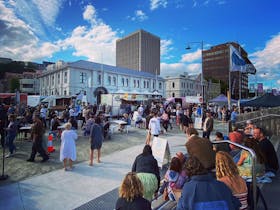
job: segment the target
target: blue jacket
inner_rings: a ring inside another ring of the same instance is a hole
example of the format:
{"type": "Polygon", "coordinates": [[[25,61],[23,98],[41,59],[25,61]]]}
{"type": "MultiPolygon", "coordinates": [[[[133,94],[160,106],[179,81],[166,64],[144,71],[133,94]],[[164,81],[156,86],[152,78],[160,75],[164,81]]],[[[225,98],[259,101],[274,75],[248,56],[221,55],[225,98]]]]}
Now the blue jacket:
{"type": "Polygon", "coordinates": [[[177,210],[201,210],[205,209],[209,210],[213,209],[214,210],[238,210],[241,205],[237,198],[233,196],[231,191],[225,184],[221,182],[216,180],[211,174],[206,174],[204,175],[197,175],[191,177],[190,181],[185,183],[183,188],[182,193],[177,205],[177,210]]]}

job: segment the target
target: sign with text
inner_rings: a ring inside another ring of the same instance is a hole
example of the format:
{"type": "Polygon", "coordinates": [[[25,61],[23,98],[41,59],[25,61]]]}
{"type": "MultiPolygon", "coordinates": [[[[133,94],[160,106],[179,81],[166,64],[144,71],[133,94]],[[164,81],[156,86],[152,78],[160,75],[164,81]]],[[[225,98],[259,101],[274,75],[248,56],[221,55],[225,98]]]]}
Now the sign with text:
{"type": "Polygon", "coordinates": [[[197,117],[195,118],[194,127],[196,129],[202,129],[202,118],[197,117]]]}
{"type": "Polygon", "coordinates": [[[169,162],[170,158],[170,151],[169,146],[167,140],[162,138],[154,137],[152,145],[152,149],[153,155],[157,161],[158,162],[158,166],[161,167],[165,164],[169,162]]]}

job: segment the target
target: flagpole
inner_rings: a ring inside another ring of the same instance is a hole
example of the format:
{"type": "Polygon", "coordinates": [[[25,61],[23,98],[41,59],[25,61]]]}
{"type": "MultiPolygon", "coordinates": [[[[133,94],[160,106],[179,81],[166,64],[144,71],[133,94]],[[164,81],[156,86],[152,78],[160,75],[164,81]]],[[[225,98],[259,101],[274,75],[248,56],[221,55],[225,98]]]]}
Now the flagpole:
{"type": "Polygon", "coordinates": [[[239,100],[238,101],[239,113],[241,113],[240,110],[241,107],[240,106],[242,94],[241,89],[241,85],[242,73],[243,72],[239,71],[239,100]]]}
{"type": "Polygon", "coordinates": [[[229,82],[228,80],[229,85],[228,98],[228,108],[230,111],[231,105],[231,49],[229,44],[229,82]]]}
{"type": "MultiPolygon", "coordinates": [[[[240,107],[241,108],[240,106],[242,94],[241,90],[242,86],[241,88],[242,83],[241,85],[242,73],[242,71],[239,71],[239,98],[238,103],[239,113],[241,113],[240,107]]],[[[239,52],[241,56],[241,51],[240,46],[239,44],[239,52]]]]}

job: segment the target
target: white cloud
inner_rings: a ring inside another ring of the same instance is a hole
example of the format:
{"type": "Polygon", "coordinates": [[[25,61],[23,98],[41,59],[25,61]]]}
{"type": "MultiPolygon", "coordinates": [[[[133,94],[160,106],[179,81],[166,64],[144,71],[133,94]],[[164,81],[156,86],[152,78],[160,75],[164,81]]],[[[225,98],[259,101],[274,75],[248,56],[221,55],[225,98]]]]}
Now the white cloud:
{"type": "Polygon", "coordinates": [[[193,8],[197,7],[201,7],[203,6],[205,7],[211,4],[223,5],[227,3],[226,2],[225,0],[217,0],[213,1],[207,0],[201,1],[197,0],[193,0],[192,8],[193,6],[193,8]]]}
{"type": "Polygon", "coordinates": [[[174,76],[182,74],[185,72],[189,74],[200,74],[201,72],[201,64],[197,63],[189,64],[182,63],[178,62],[180,63],[174,63],[170,64],[166,63],[161,63],[161,73],[160,75],[164,77],[167,76],[174,76]]]}
{"type": "Polygon", "coordinates": [[[280,85],[280,78],[278,81],[277,79],[277,84],[280,85]]]}
{"type": "Polygon", "coordinates": [[[63,2],[62,0],[47,0],[49,1],[43,0],[33,0],[34,5],[35,4],[39,11],[42,18],[42,19],[47,26],[51,26],[54,24],[61,7],[63,2]]]}
{"type": "Polygon", "coordinates": [[[279,34],[275,36],[270,40],[266,43],[266,45],[264,49],[253,53],[253,54],[250,55],[250,58],[252,55],[252,60],[257,69],[279,68],[280,66],[280,32],[279,34]]]}
{"type": "MultiPolygon", "coordinates": [[[[74,56],[83,56],[88,58],[89,60],[97,62],[103,62],[108,64],[115,65],[115,45],[117,37],[117,31],[113,31],[111,27],[107,25],[100,19],[98,19],[98,15],[96,9],[91,5],[84,7],[83,20],[90,22],[90,26],[82,25],[76,27],[66,39],[50,42],[41,42],[38,35],[34,30],[39,30],[42,25],[32,22],[31,18],[39,18],[31,8],[35,9],[35,4],[27,5],[25,1],[20,0],[16,1],[16,7],[18,8],[13,7],[14,2],[10,0],[10,5],[5,5],[4,1],[0,1],[0,47],[0,56],[7,57],[17,60],[35,60],[43,59],[47,57],[52,57],[53,54],[61,50],[71,49],[74,56]],[[24,14],[30,12],[24,17],[17,17],[20,7],[28,7],[21,10],[24,14]]],[[[45,19],[48,24],[55,20],[55,16],[57,9],[49,13],[51,17],[49,19],[45,19]]],[[[43,6],[41,1],[37,3],[38,7],[43,6]]],[[[61,29],[57,26],[53,29],[59,30],[61,29]]],[[[50,11],[49,6],[46,6],[47,10],[50,11]]]]}
{"type": "MultiPolygon", "coordinates": [[[[276,87],[277,80],[280,76],[280,33],[271,38],[266,44],[264,48],[265,49],[260,50],[249,55],[250,59],[255,66],[257,70],[257,74],[255,79],[259,82],[273,83],[276,87]]],[[[253,82],[254,78],[252,78],[253,82]]]]}
{"type": "Polygon", "coordinates": [[[161,40],[160,47],[161,45],[160,53],[161,51],[161,57],[164,59],[169,59],[173,57],[170,52],[173,50],[172,44],[173,44],[172,40],[170,39],[168,40],[161,40]]]}
{"type": "Polygon", "coordinates": [[[0,38],[1,36],[0,43],[0,56],[5,57],[11,58],[17,60],[34,60],[46,57],[50,57],[55,52],[59,50],[59,47],[54,44],[47,42],[43,43],[39,43],[39,40],[32,30],[31,26],[27,24],[16,16],[12,7],[6,7],[2,1],[0,1],[0,38]]]}
{"type": "Polygon", "coordinates": [[[136,12],[135,10],[135,15],[137,20],[142,21],[146,20],[147,18],[148,20],[148,16],[141,10],[137,10],[136,12]]]}
{"type": "Polygon", "coordinates": [[[154,10],[160,7],[160,6],[164,8],[168,7],[167,6],[168,1],[166,0],[150,0],[150,10],[154,10]]]}
{"type": "Polygon", "coordinates": [[[90,5],[87,5],[83,14],[84,21],[85,20],[86,20],[90,22],[92,25],[93,23],[93,25],[98,23],[97,14],[96,10],[95,10],[94,6],[90,5]]]}
{"type": "Polygon", "coordinates": [[[200,59],[201,61],[201,49],[198,49],[198,50],[192,53],[183,54],[181,57],[181,62],[192,62],[200,59]]]}
{"type": "Polygon", "coordinates": [[[148,19],[148,16],[141,10],[137,10],[134,12],[134,16],[130,17],[132,16],[127,16],[127,19],[129,19],[133,21],[143,22],[143,21],[148,19]]]}
{"type": "Polygon", "coordinates": [[[110,26],[105,24],[102,20],[98,18],[95,8],[91,5],[87,5],[83,14],[83,18],[91,23],[90,27],[83,26],[79,26],[75,28],[72,32],[71,36],[65,39],[59,41],[59,45],[65,50],[73,47],[74,51],[73,55],[78,56],[85,56],[90,60],[96,62],[101,62],[112,65],[115,65],[115,45],[117,38],[117,32],[112,30],[110,26]]]}

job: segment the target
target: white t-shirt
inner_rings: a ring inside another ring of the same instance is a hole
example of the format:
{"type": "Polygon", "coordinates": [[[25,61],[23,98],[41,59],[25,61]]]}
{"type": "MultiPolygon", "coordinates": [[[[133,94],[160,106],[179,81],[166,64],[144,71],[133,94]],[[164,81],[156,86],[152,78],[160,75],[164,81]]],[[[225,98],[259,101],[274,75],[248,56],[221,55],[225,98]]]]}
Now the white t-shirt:
{"type": "Polygon", "coordinates": [[[149,121],[149,129],[151,133],[151,135],[159,135],[161,130],[160,126],[160,122],[158,118],[154,117],[149,121]]]}

